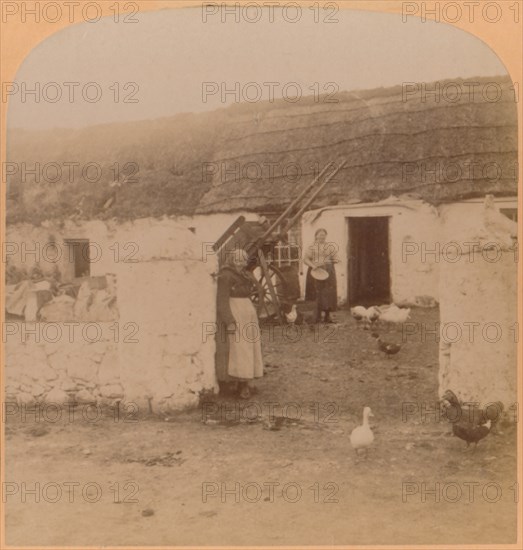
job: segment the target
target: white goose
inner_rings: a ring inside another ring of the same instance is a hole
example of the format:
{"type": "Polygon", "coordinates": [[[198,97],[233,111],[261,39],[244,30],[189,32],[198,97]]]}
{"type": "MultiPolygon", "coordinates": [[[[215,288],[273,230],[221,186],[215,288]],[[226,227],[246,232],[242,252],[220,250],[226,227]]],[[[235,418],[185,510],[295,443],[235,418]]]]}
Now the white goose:
{"type": "Polygon", "coordinates": [[[369,424],[369,417],[374,416],[370,408],[371,407],[364,407],[363,412],[363,424],[357,427],[351,432],[350,439],[351,445],[359,456],[360,449],[365,450],[365,457],[367,456],[368,448],[374,441],[374,435],[369,424]]]}

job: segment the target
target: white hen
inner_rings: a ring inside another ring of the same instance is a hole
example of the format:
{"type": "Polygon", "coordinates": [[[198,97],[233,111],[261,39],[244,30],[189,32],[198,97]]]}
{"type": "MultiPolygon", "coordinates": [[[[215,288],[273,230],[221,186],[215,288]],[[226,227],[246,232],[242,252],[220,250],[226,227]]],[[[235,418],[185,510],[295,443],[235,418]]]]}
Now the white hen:
{"type": "Polygon", "coordinates": [[[297,319],[297,311],[295,303],[292,307],[290,312],[285,314],[286,319],[289,324],[294,324],[297,319]]]}
{"type": "Polygon", "coordinates": [[[380,309],[376,306],[372,306],[368,308],[361,306],[353,306],[350,310],[352,317],[359,321],[363,320],[368,323],[376,321],[380,316],[380,309]]]}

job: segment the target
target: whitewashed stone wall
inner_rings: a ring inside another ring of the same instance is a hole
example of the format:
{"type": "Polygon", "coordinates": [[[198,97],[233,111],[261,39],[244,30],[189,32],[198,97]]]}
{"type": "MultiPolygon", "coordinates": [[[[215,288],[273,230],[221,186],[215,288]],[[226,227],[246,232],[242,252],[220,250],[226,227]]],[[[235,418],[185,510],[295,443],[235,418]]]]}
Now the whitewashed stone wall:
{"type": "Polygon", "coordinates": [[[518,252],[514,247],[518,225],[500,214],[491,198],[487,198],[486,203],[472,212],[459,205],[442,207],[442,240],[459,244],[460,254],[441,262],[440,271],[440,371],[439,375],[440,395],[450,388],[462,400],[484,404],[500,400],[508,410],[516,402],[517,364],[517,282],[518,252]]]}
{"type": "MultiPolygon", "coordinates": [[[[215,322],[216,284],[214,277],[218,267],[215,255],[203,255],[203,240],[172,218],[145,219],[119,224],[96,221],[79,224],[71,222],[61,225],[49,223],[36,228],[26,225],[8,227],[7,241],[17,243],[36,241],[45,244],[50,233],[57,238],[86,238],[98,244],[102,252],[98,261],[91,265],[91,275],[116,274],[119,319],[116,323],[93,323],[102,327],[103,337],[92,343],[82,336],[83,322],[76,326],[73,342],[68,340],[66,326],[62,325],[64,336],[57,342],[25,340],[16,335],[5,336],[6,362],[6,389],[9,397],[25,402],[36,400],[55,402],[70,400],[85,401],[123,400],[136,402],[141,410],[159,412],[182,409],[197,404],[201,392],[217,390],[214,361],[215,344],[212,336],[203,338],[204,327],[215,322]],[[116,258],[115,249],[121,255],[116,258]]],[[[14,255],[10,261],[19,261],[24,265],[22,256],[14,255]]],[[[46,271],[45,262],[39,261],[41,268],[46,271]]],[[[225,229],[231,222],[224,220],[225,229]]],[[[39,332],[47,330],[41,326],[39,332]]]]}
{"type": "Polygon", "coordinates": [[[120,366],[117,354],[117,334],[114,323],[73,324],[69,323],[8,323],[4,336],[6,353],[5,357],[6,401],[27,404],[40,401],[58,404],[73,402],[96,402],[110,405],[114,400],[123,398],[124,394],[120,376],[120,366]]]}
{"type": "MultiPolygon", "coordinates": [[[[4,339],[6,358],[6,390],[9,398],[24,402],[39,400],[57,402],[61,400],[135,401],[142,410],[163,411],[176,410],[195,405],[201,391],[217,390],[214,366],[214,340],[207,329],[215,321],[216,257],[209,252],[210,245],[236,218],[239,213],[206,217],[146,219],[123,223],[94,221],[78,224],[71,221],[34,227],[28,224],[8,226],[6,242],[19,244],[37,242],[43,247],[51,233],[60,243],[63,238],[86,238],[97,243],[101,251],[97,260],[91,264],[91,275],[115,274],[117,282],[117,298],[120,317],[117,324],[119,336],[115,341],[114,323],[100,323],[104,336],[94,343],[77,336],[72,342],[23,341],[15,335],[4,339]]],[[[462,399],[481,401],[502,400],[506,405],[515,402],[516,349],[514,325],[516,321],[517,267],[511,245],[515,225],[491,208],[486,212],[480,200],[457,203],[435,209],[420,201],[391,199],[376,204],[354,205],[309,212],[303,218],[303,243],[312,242],[315,228],[326,227],[330,239],[338,241],[340,262],[337,266],[339,300],[345,302],[347,290],[347,216],[390,216],[390,238],[392,295],[395,302],[412,301],[419,295],[433,296],[440,304],[442,328],[449,323],[479,323],[473,343],[463,336],[451,345],[442,338],[440,357],[440,390],[453,389],[462,399]],[[485,261],[483,249],[450,263],[451,247],[445,257],[427,253],[404,254],[406,243],[423,243],[427,252],[457,240],[465,251],[467,242],[478,240],[483,244],[491,241],[502,243],[502,254],[496,262],[485,261]],[[486,323],[495,323],[502,329],[499,342],[493,343],[495,324],[482,335],[486,323]]],[[[20,253],[10,255],[10,263],[28,266],[39,256],[20,253]]],[[[40,256],[39,266],[45,271],[54,269],[54,263],[45,264],[40,256]]],[[[515,200],[496,201],[497,206],[512,207],[515,200]]]]}
{"type": "Polygon", "coordinates": [[[244,215],[248,221],[257,219],[257,214],[243,213],[171,217],[166,217],[160,220],[142,219],[131,222],[120,223],[110,220],[106,222],[98,221],[89,221],[77,222],[70,220],[59,222],[47,221],[38,226],[26,223],[7,226],[5,242],[3,246],[3,257],[9,264],[19,268],[24,267],[29,272],[37,263],[44,273],[51,274],[56,267],[62,270],[70,260],[64,239],[89,239],[92,244],[91,276],[97,276],[119,272],[122,264],[127,264],[138,258],[144,247],[150,248],[149,230],[158,224],[164,227],[171,227],[173,231],[179,231],[184,228],[191,231],[197,240],[198,258],[203,259],[210,254],[211,246],[217,239],[240,215],[244,215]],[[55,260],[56,254],[49,246],[50,238],[54,238],[58,245],[59,258],[55,260]]]}
{"type": "Polygon", "coordinates": [[[213,276],[218,270],[216,256],[210,255],[202,259],[202,241],[189,231],[173,231],[172,224],[166,222],[147,229],[148,246],[140,249],[139,261],[118,275],[120,324],[135,323],[139,326],[139,344],[119,343],[119,353],[122,363],[122,378],[126,393],[126,398],[138,403],[140,407],[151,406],[153,410],[166,410],[197,405],[200,391],[216,389],[214,361],[215,343],[212,335],[204,339],[204,328],[216,320],[216,284],[213,276]]]}

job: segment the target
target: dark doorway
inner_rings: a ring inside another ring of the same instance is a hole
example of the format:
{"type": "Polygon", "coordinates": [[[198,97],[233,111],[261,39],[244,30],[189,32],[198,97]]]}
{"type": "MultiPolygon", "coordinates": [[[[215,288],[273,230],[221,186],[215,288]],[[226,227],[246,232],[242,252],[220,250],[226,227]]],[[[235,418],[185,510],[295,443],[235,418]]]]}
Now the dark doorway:
{"type": "Polygon", "coordinates": [[[390,272],[389,249],[389,217],[351,217],[348,224],[349,236],[348,256],[349,260],[348,271],[348,288],[349,306],[362,305],[367,307],[371,305],[377,305],[390,302],[390,272]]]}
{"type": "Polygon", "coordinates": [[[63,239],[68,249],[65,257],[66,263],[64,271],[64,281],[70,281],[76,278],[86,277],[90,276],[90,264],[91,260],[90,255],[90,244],[88,239],[63,239]]]}

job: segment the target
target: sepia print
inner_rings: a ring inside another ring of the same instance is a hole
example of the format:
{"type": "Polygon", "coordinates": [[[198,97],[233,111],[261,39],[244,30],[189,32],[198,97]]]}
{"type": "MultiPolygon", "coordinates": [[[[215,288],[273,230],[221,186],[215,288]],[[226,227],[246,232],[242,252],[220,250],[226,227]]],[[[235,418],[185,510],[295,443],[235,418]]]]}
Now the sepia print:
{"type": "Polygon", "coordinates": [[[426,545],[517,548],[521,543],[518,438],[519,251],[518,247],[520,152],[521,2],[304,2],[2,1],[2,163],[3,379],[2,548],[199,547],[419,547],[426,545]]]}

